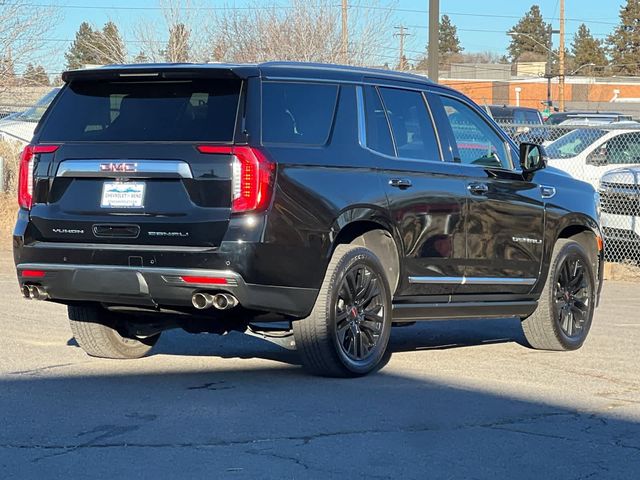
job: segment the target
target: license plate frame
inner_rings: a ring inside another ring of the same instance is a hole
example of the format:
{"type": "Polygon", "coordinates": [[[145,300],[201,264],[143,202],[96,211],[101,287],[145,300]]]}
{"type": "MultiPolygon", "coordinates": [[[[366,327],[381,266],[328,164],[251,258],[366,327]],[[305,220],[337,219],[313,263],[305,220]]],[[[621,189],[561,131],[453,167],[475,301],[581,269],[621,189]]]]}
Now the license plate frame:
{"type": "Polygon", "coordinates": [[[103,182],[101,197],[100,207],[104,209],[139,209],[144,208],[144,202],[146,190],[146,182],[103,182]]]}

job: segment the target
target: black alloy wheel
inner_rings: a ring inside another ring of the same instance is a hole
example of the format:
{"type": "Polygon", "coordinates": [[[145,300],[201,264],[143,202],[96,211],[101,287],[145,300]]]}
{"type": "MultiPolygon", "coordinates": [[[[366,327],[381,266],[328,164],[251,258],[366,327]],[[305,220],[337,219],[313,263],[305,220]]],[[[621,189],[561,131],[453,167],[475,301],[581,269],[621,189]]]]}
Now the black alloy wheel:
{"type": "Polygon", "coordinates": [[[581,257],[575,254],[571,254],[565,258],[558,271],[554,294],[554,307],[557,321],[563,333],[569,338],[577,338],[581,336],[585,324],[589,317],[593,286],[591,282],[591,278],[586,272],[586,267],[581,257]]]}
{"type": "Polygon", "coordinates": [[[335,331],[336,341],[344,355],[353,361],[358,362],[366,361],[372,354],[380,339],[383,329],[385,309],[382,293],[379,287],[380,279],[376,273],[363,264],[356,264],[349,269],[344,276],[337,295],[334,314],[336,325],[335,331]]]}

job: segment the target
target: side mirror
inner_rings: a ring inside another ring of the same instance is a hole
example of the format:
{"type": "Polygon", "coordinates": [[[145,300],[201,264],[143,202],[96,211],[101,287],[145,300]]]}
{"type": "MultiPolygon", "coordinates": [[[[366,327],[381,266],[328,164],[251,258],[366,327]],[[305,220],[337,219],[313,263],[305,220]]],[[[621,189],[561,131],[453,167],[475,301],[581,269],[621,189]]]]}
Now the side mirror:
{"type": "Polygon", "coordinates": [[[604,166],[608,165],[608,157],[605,150],[602,149],[598,149],[587,156],[586,162],[588,165],[597,166],[604,166]]]}
{"type": "Polygon", "coordinates": [[[523,173],[528,174],[545,168],[547,164],[547,156],[543,146],[531,143],[520,143],[520,163],[523,173]]]}

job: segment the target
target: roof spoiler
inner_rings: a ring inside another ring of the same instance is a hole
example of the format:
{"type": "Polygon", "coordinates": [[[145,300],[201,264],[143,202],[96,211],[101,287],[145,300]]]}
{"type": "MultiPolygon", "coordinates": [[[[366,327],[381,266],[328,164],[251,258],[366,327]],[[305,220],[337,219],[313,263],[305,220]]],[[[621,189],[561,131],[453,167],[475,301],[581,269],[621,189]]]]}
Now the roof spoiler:
{"type": "Polygon", "coordinates": [[[75,81],[132,80],[136,79],[145,80],[187,80],[201,78],[232,79],[241,79],[259,74],[257,68],[249,66],[236,66],[220,64],[184,65],[158,65],[142,64],[140,65],[112,66],[67,71],[62,74],[62,80],[67,83],[75,81]]]}

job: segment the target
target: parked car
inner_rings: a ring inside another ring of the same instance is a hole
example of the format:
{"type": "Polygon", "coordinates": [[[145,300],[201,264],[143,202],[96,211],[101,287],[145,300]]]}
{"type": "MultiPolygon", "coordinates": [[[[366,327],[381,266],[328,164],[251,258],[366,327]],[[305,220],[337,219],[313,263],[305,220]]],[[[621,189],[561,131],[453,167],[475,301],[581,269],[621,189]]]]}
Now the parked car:
{"type": "Polygon", "coordinates": [[[531,347],[552,350],[575,350],[585,342],[599,296],[602,277],[602,244],[594,188],[546,165],[542,147],[523,143],[519,149],[486,113],[461,93],[410,74],[342,66],[276,62],[253,65],[131,65],[65,72],[65,87],[40,123],[32,145],[26,147],[21,161],[18,218],[14,234],[14,256],[24,297],[66,304],[75,340],[90,356],[133,359],[147,354],[165,329],[179,327],[191,332],[245,332],[299,351],[304,366],[314,373],[332,376],[360,376],[377,368],[385,355],[392,325],[444,318],[519,317],[531,347]]]}
{"type": "Polygon", "coordinates": [[[609,258],[616,261],[629,260],[640,262],[640,165],[635,167],[618,168],[605,173],[602,177],[599,190],[601,202],[603,232],[606,240],[606,251],[609,258]]]}
{"type": "Polygon", "coordinates": [[[54,88],[37,101],[35,105],[24,111],[11,114],[5,117],[0,120],[0,139],[15,140],[27,144],[31,141],[35,129],[40,119],[55,97],[61,88],[54,88]]]}
{"type": "Polygon", "coordinates": [[[518,143],[526,142],[542,144],[547,140],[548,134],[543,121],[541,113],[535,108],[501,105],[489,105],[486,108],[494,120],[499,123],[504,130],[518,143]]]}
{"type": "Polygon", "coordinates": [[[564,171],[579,179],[589,183],[597,188],[603,174],[609,171],[620,167],[640,164],[640,128],[628,129],[608,129],[604,128],[578,128],[564,135],[545,148],[549,157],[548,164],[564,171]]]}
{"type": "Polygon", "coordinates": [[[547,142],[551,142],[559,138],[569,132],[581,126],[596,126],[610,124],[620,124],[633,121],[632,116],[614,112],[561,112],[553,114],[545,120],[545,124],[550,126],[546,140],[547,142]]]}

